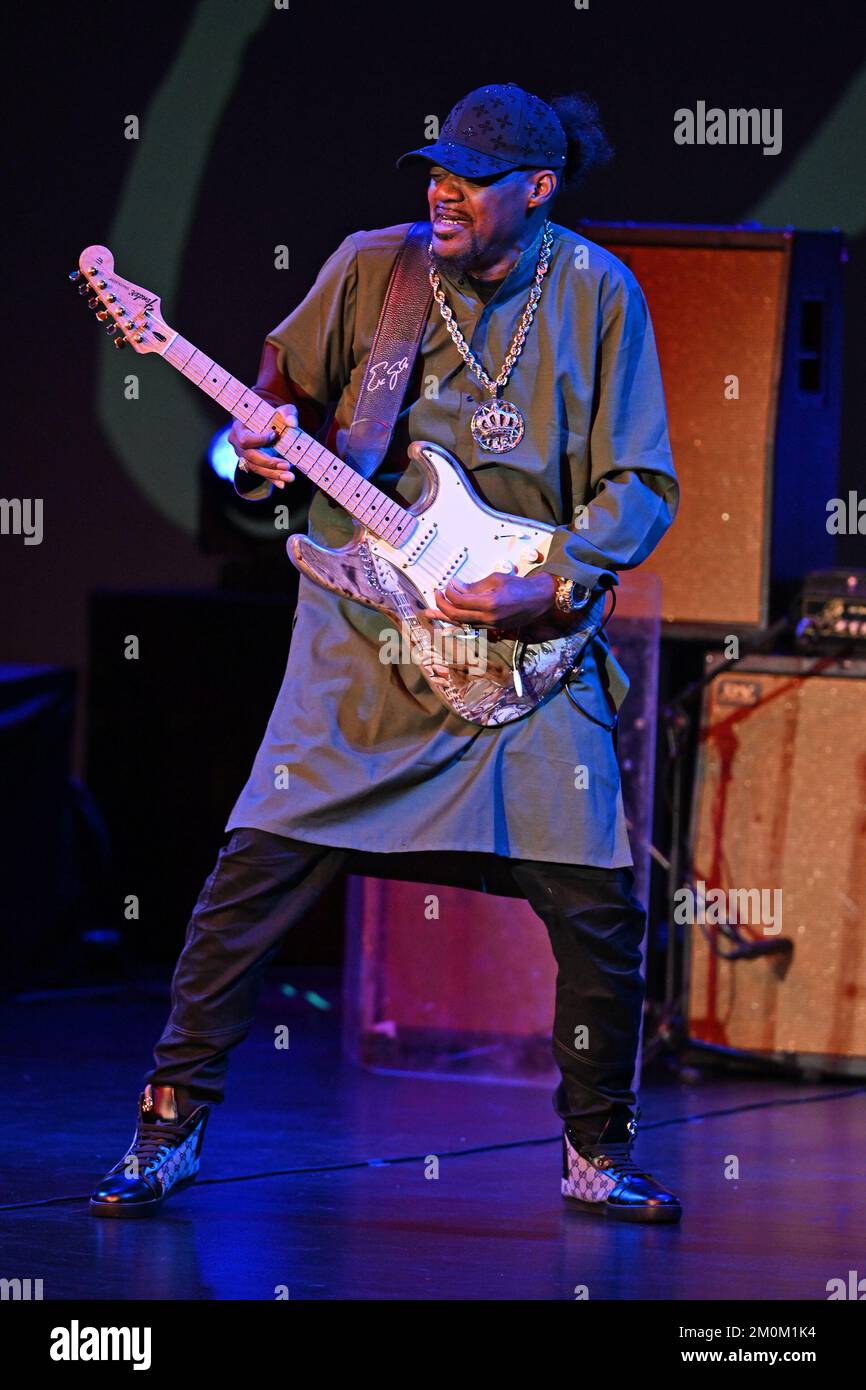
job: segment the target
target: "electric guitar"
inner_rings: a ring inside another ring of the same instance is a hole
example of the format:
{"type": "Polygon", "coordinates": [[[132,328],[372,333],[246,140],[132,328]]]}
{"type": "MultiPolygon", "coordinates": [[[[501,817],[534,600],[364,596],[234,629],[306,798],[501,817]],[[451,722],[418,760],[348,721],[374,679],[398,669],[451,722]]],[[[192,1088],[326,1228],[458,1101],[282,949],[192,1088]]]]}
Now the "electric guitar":
{"type": "Polygon", "coordinates": [[[596,590],[576,616],[575,626],[567,633],[536,642],[492,637],[487,631],[429,618],[422,610],[437,607],[434,593],[458,574],[462,582],[473,582],[496,572],[524,576],[546,559],[555,527],[493,510],[477,496],[458,460],[433,442],[414,441],[408,457],[421,472],[425,489],[417,502],[406,509],[303,431],[273,422],[277,410],[164,322],[158,296],[116,275],[112,253],[96,244],[85,249],[71,277],[119,348],[129,343],[137,353],[156,353],[254,432],[281,429],[273,449],[355,519],[354,535],[346,545],[332,550],[303,535],[292,535],[287,542],[288,555],[298,570],[323,587],[383,613],[399,625],[389,633],[399,640],[398,650],[418,665],[437,698],[466,721],[482,725],[502,725],[527,715],[563,684],[601,623],[606,591],[596,590]]]}

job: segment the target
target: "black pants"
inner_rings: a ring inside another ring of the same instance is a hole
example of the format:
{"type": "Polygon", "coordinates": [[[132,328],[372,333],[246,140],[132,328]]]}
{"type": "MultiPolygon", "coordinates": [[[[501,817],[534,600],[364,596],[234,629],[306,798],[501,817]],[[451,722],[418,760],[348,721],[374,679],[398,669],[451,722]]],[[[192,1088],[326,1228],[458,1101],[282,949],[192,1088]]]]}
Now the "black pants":
{"type": "MultiPolygon", "coordinates": [[[[245,1038],[253,1021],[264,967],[277,951],[288,929],[313,905],[325,887],[352,859],[352,851],[306,843],[254,829],[233,830],[200,894],[172,980],[170,1017],[154,1052],[155,1066],[146,1078],[152,1085],[170,1085],[192,1100],[222,1101],[229,1051],[245,1038]]],[[[638,1044],[643,996],[640,948],[645,925],[645,911],[633,893],[633,871],[524,860],[508,860],[512,880],[547,927],[558,966],[552,1050],[562,1076],[553,1098],[556,1112],[591,1142],[608,1116],[618,1108],[636,1103],[631,1084],[638,1044]]]]}

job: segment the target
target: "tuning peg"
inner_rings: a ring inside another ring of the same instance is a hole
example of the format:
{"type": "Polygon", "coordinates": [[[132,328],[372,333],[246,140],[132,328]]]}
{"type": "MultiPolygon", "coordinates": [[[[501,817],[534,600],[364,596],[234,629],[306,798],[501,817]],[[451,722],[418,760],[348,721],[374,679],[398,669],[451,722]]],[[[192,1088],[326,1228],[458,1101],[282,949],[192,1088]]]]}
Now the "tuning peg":
{"type": "Polygon", "coordinates": [[[118,335],[113,340],[115,348],[123,348],[126,344],[126,339],[122,335],[118,335]]]}
{"type": "Polygon", "coordinates": [[[72,283],[77,283],[81,277],[81,272],[77,269],[69,273],[68,278],[72,283]]]}
{"type": "Polygon", "coordinates": [[[101,306],[101,302],[97,295],[92,295],[87,302],[88,306],[92,311],[95,310],[101,306]]]}
{"type": "MultiPolygon", "coordinates": [[[[104,329],[109,336],[113,336],[117,330],[117,326],[113,321],[106,324],[104,329]]],[[[96,317],[102,317],[100,314],[96,317]]]]}
{"type": "Polygon", "coordinates": [[[79,294],[84,295],[90,293],[90,286],[85,279],[78,287],[79,294]]]}
{"type": "Polygon", "coordinates": [[[106,309],[102,309],[96,313],[96,318],[101,321],[103,321],[111,317],[106,309]]]}

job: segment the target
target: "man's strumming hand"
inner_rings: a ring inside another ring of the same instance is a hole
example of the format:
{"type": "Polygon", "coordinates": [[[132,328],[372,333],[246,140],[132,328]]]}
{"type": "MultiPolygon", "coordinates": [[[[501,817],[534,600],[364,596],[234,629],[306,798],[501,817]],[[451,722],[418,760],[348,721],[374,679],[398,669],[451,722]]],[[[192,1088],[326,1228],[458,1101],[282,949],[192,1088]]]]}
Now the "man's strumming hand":
{"type": "Polygon", "coordinates": [[[437,609],[426,610],[428,616],[453,623],[492,629],[504,636],[515,637],[519,629],[524,629],[523,639],[544,640],[561,635],[566,626],[554,605],[556,581],[554,576],[545,572],[536,572],[525,576],[492,574],[481,580],[463,584],[453,579],[443,591],[436,591],[437,609]]]}

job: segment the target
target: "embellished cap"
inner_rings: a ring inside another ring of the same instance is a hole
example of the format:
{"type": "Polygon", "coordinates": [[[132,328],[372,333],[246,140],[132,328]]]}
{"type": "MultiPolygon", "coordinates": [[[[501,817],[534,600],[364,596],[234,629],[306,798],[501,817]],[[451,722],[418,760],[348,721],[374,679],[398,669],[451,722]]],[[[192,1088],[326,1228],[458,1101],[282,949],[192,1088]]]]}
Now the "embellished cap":
{"type": "Polygon", "coordinates": [[[477,88],[455,105],[444,122],[437,141],[401,156],[396,166],[423,160],[437,164],[458,175],[470,178],[501,174],[521,167],[562,169],[566,164],[567,140],[559,119],[548,104],[513,83],[477,88]]]}

